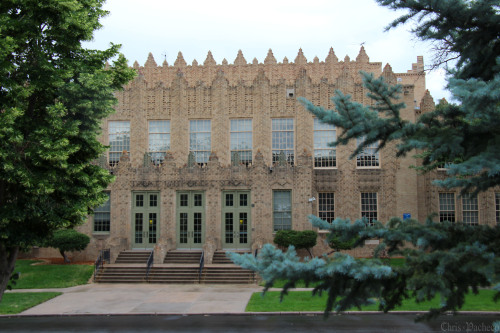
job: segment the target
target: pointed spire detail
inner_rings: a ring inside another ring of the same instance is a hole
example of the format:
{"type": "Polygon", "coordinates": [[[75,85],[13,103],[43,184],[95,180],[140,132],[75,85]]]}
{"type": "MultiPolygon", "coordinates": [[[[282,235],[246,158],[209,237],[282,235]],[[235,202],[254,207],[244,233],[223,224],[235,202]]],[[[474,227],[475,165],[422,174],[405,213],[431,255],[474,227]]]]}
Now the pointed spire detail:
{"type": "Polygon", "coordinates": [[[228,61],[224,58],[222,62],[222,65],[228,65],[228,61]]]}
{"type": "Polygon", "coordinates": [[[333,64],[338,62],[338,59],[334,52],[333,47],[331,47],[327,56],[325,60],[325,63],[329,64],[333,64]]]}
{"type": "Polygon", "coordinates": [[[364,46],[361,46],[361,48],[358,55],[356,59],[357,62],[367,63],[369,62],[369,58],[365,50],[364,46]]]}
{"type": "Polygon", "coordinates": [[[139,69],[140,67],[140,66],[137,60],[133,63],[133,68],[135,69],[139,69]]]}
{"type": "Polygon", "coordinates": [[[283,64],[288,64],[289,62],[288,58],[286,56],[283,60],[283,64]]]}
{"type": "Polygon", "coordinates": [[[294,61],[296,65],[297,64],[301,64],[302,65],[307,63],[307,59],[305,57],[301,48],[300,48],[297,56],[294,61]]]}
{"type": "Polygon", "coordinates": [[[346,63],[350,62],[350,58],[347,54],[344,59],[345,64],[346,63]]]}
{"type": "Polygon", "coordinates": [[[252,62],[253,65],[258,65],[258,61],[257,58],[254,58],[252,62]]]}
{"type": "Polygon", "coordinates": [[[204,66],[215,66],[216,64],[216,63],[212,55],[211,51],[208,51],[207,57],[206,58],[204,62],[204,66]]]}
{"type": "Polygon", "coordinates": [[[397,81],[394,73],[391,66],[387,63],[384,68],[383,71],[382,75],[387,83],[391,84],[392,85],[398,83],[395,81],[397,81]]]}
{"type": "Polygon", "coordinates": [[[175,67],[185,67],[187,64],[183,57],[182,53],[180,52],[179,52],[176,60],[174,64],[175,67]]]}
{"type": "Polygon", "coordinates": [[[316,55],[313,60],[314,65],[315,64],[319,64],[319,59],[316,55]]]}
{"type": "Polygon", "coordinates": [[[271,49],[269,49],[268,53],[264,61],[265,66],[266,65],[271,64],[276,64],[277,62],[275,58],[271,49]]]}
{"type": "Polygon", "coordinates": [[[168,64],[166,58],[165,58],[163,62],[162,67],[166,67],[164,68],[168,67],[168,64]]]}
{"type": "Polygon", "coordinates": [[[193,68],[194,66],[198,66],[198,63],[196,59],[194,59],[192,63],[193,68]]]}
{"type": "Polygon", "coordinates": [[[430,90],[426,90],[424,95],[420,103],[420,108],[423,113],[431,111],[434,109],[435,105],[434,101],[429,91],[430,90]]]}
{"type": "Polygon", "coordinates": [[[152,68],[157,67],[157,64],[154,58],[152,53],[150,52],[148,55],[147,61],[146,62],[144,66],[146,68],[152,68]]]}
{"type": "Polygon", "coordinates": [[[243,65],[247,65],[247,61],[245,59],[243,55],[242,50],[239,50],[236,59],[234,61],[234,65],[238,65],[239,66],[243,65]]]}

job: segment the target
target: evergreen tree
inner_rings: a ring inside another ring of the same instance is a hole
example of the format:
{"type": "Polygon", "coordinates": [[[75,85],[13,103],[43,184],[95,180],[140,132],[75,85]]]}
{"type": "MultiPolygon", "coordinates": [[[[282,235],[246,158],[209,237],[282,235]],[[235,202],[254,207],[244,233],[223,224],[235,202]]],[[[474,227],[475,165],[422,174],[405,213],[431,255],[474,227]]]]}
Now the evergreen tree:
{"type": "MultiPolygon", "coordinates": [[[[406,13],[390,25],[388,29],[411,21],[416,24],[413,31],[420,39],[434,42],[436,54],[435,65],[456,63],[455,67],[448,70],[448,87],[458,104],[439,103],[434,111],[424,114],[414,123],[400,118],[400,112],[405,104],[399,102],[402,86],[390,86],[382,79],[362,72],[365,87],[369,90],[368,96],[375,101],[374,106],[363,106],[337,90],[334,99],[336,110],[327,110],[301,98],[305,107],[323,122],[333,124],[343,130],[334,145],[341,145],[362,136],[366,139],[350,156],[355,156],[367,146],[375,142],[382,148],[391,141],[395,143],[399,157],[418,151],[421,171],[429,171],[446,164],[447,179],[433,182],[439,186],[462,189],[462,193],[473,191],[477,193],[500,185],[500,20],[498,0],[454,1],[416,0],[377,0],[380,5],[395,9],[405,9],[406,13]]],[[[277,279],[288,279],[282,295],[300,279],[310,282],[319,282],[313,293],[328,293],[328,300],[325,312],[346,310],[366,303],[373,297],[381,299],[380,310],[389,311],[411,296],[421,301],[440,295],[442,301],[439,308],[429,310],[428,318],[446,311],[455,311],[463,307],[465,294],[476,291],[481,287],[493,286],[498,292],[494,300],[500,299],[500,227],[472,226],[456,223],[436,223],[430,218],[422,223],[411,220],[392,219],[385,226],[378,222],[370,227],[363,218],[354,222],[338,218],[330,224],[311,215],[310,220],[314,226],[329,230],[342,241],[356,240],[354,247],[363,246],[365,239],[380,238],[380,244],[375,253],[376,258],[380,250],[386,250],[389,256],[402,255],[407,259],[402,267],[391,267],[383,261],[355,259],[348,255],[336,253],[334,258],[316,258],[307,262],[299,262],[293,248],[284,253],[269,245],[264,246],[257,261],[250,256],[231,256],[234,262],[258,272],[267,283],[266,289],[277,279]]]]}
{"type": "Polygon", "coordinates": [[[84,221],[91,208],[103,203],[106,198],[102,191],[113,178],[107,171],[90,163],[104,153],[105,147],[97,141],[101,120],[112,112],[115,101],[113,93],[119,89],[135,75],[133,70],[129,69],[123,56],[118,55],[119,46],[111,44],[110,48],[104,51],[84,49],[81,42],[91,40],[94,31],[101,27],[99,19],[108,13],[101,8],[105,0],[1,0],[0,5],[0,301],[13,270],[18,251],[41,243],[57,229],[72,227],[84,221]],[[106,62],[113,58],[113,65],[106,67],[106,62]]]}

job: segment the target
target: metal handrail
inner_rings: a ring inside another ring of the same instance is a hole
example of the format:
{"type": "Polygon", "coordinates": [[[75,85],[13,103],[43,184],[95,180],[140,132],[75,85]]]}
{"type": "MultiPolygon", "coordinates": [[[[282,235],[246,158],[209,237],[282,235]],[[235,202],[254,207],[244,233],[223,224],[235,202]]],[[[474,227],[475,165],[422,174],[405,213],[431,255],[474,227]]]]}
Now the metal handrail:
{"type": "Polygon", "coordinates": [[[199,283],[201,283],[201,277],[204,266],[204,252],[203,250],[200,258],[199,271],[199,283]]]}
{"type": "Polygon", "coordinates": [[[154,254],[154,250],[152,250],[147,262],[146,275],[146,279],[147,281],[149,277],[149,273],[151,268],[153,264],[154,254]]]}
{"type": "Polygon", "coordinates": [[[257,258],[258,252],[258,248],[256,248],[254,252],[254,257],[257,258]]]}
{"type": "Polygon", "coordinates": [[[95,262],[94,267],[94,283],[96,280],[97,276],[99,272],[104,266],[104,261],[110,262],[110,249],[104,249],[106,250],[101,250],[98,257],[95,262]]]}

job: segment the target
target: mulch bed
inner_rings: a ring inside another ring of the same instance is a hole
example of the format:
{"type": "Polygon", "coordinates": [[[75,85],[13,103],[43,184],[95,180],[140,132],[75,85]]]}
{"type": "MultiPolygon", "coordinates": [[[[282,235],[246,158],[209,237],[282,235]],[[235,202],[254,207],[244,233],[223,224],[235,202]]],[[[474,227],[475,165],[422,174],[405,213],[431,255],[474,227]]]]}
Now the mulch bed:
{"type": "Polygon", "coordinates": [[[62,258],[34,258],[32,259],[44,261],[43,262],[38,264],[45,264],[64,265],[92,265],[95,263],[92,261],[73,261],[73,260],[69,263],[64,263],[64,259],[62,258]]]}

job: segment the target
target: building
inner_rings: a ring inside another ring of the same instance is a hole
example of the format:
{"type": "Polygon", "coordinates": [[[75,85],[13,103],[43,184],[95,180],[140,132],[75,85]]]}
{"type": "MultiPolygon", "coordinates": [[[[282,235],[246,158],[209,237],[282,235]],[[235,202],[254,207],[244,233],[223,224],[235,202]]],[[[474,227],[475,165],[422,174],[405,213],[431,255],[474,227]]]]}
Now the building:
{"type": "MultiPolygon", "coordinates": [[[[339,61],[332,48],[324,61],[317,59],[309,63],[300,50],[292,63],[286,58],[278,63],[270,49],[263,63],[254,60],[249,63],[240,51],[233,63],[216,64],[210,52],[202,66],[195,61],[188,66],[180,52],[173,66],[165,62],[159,67],[151,54],[143,67],[133,64],[140,75],[116,95],[118,102],[115,113],[103,122],[101,141],[110,146],[109,153],[98,162],[116,175],[116,181],[108,187],[109,201],[98,209],[79,230],[91,236],[91,244],[79,256],[88,260],[95,259],[101,249],[110,248],[112,259],[122,250],[155,248],[155,260],[160,262],[168,251],[178,249],[203,249],[208,264],[216,250],[254,250],[273,240],[273,232],[283,229],[313,229],[306,216],[313,214],[329,219],[346,216],[352,220],[365,216],[371,220],[385,221],[394,216],[424,219],[432,212],[439,213],[441,219],[465,220],[470,223],[496,223],[499,219],[499,194],[487,192],[475,197],[458,197],[458,191],[451,192],[432,186],[431,182],[440,172],[420,176],[409,166],[415,163],[413,158],[396,159],[394,145],[377,152],[373,146],[356,158],[348,159],[357,142],[334,149],[327,145],[337,136],[335,127],[319,123],[297,100],[300,95],[318,105],[333,108],[332,98],[337,88],[360,103],[371,103],[362,84],[360,70],[383,76],[389,82],[403,84],[402,100],[408,105],[401,115],[412,122],[422,113],[433,109],[434,103],[426,88],[423,58],[419,57],[407,73],[394,73],[389,65],[371,61],[362,46],[358,56],[352,62],[348,56],[339,61]]],[[[359,256],[368,256],[375,246],[375,242],[353,252],[359,256]]],[[[320,242],[314,253],[318,255],[328,249],[320,242]]]]}

